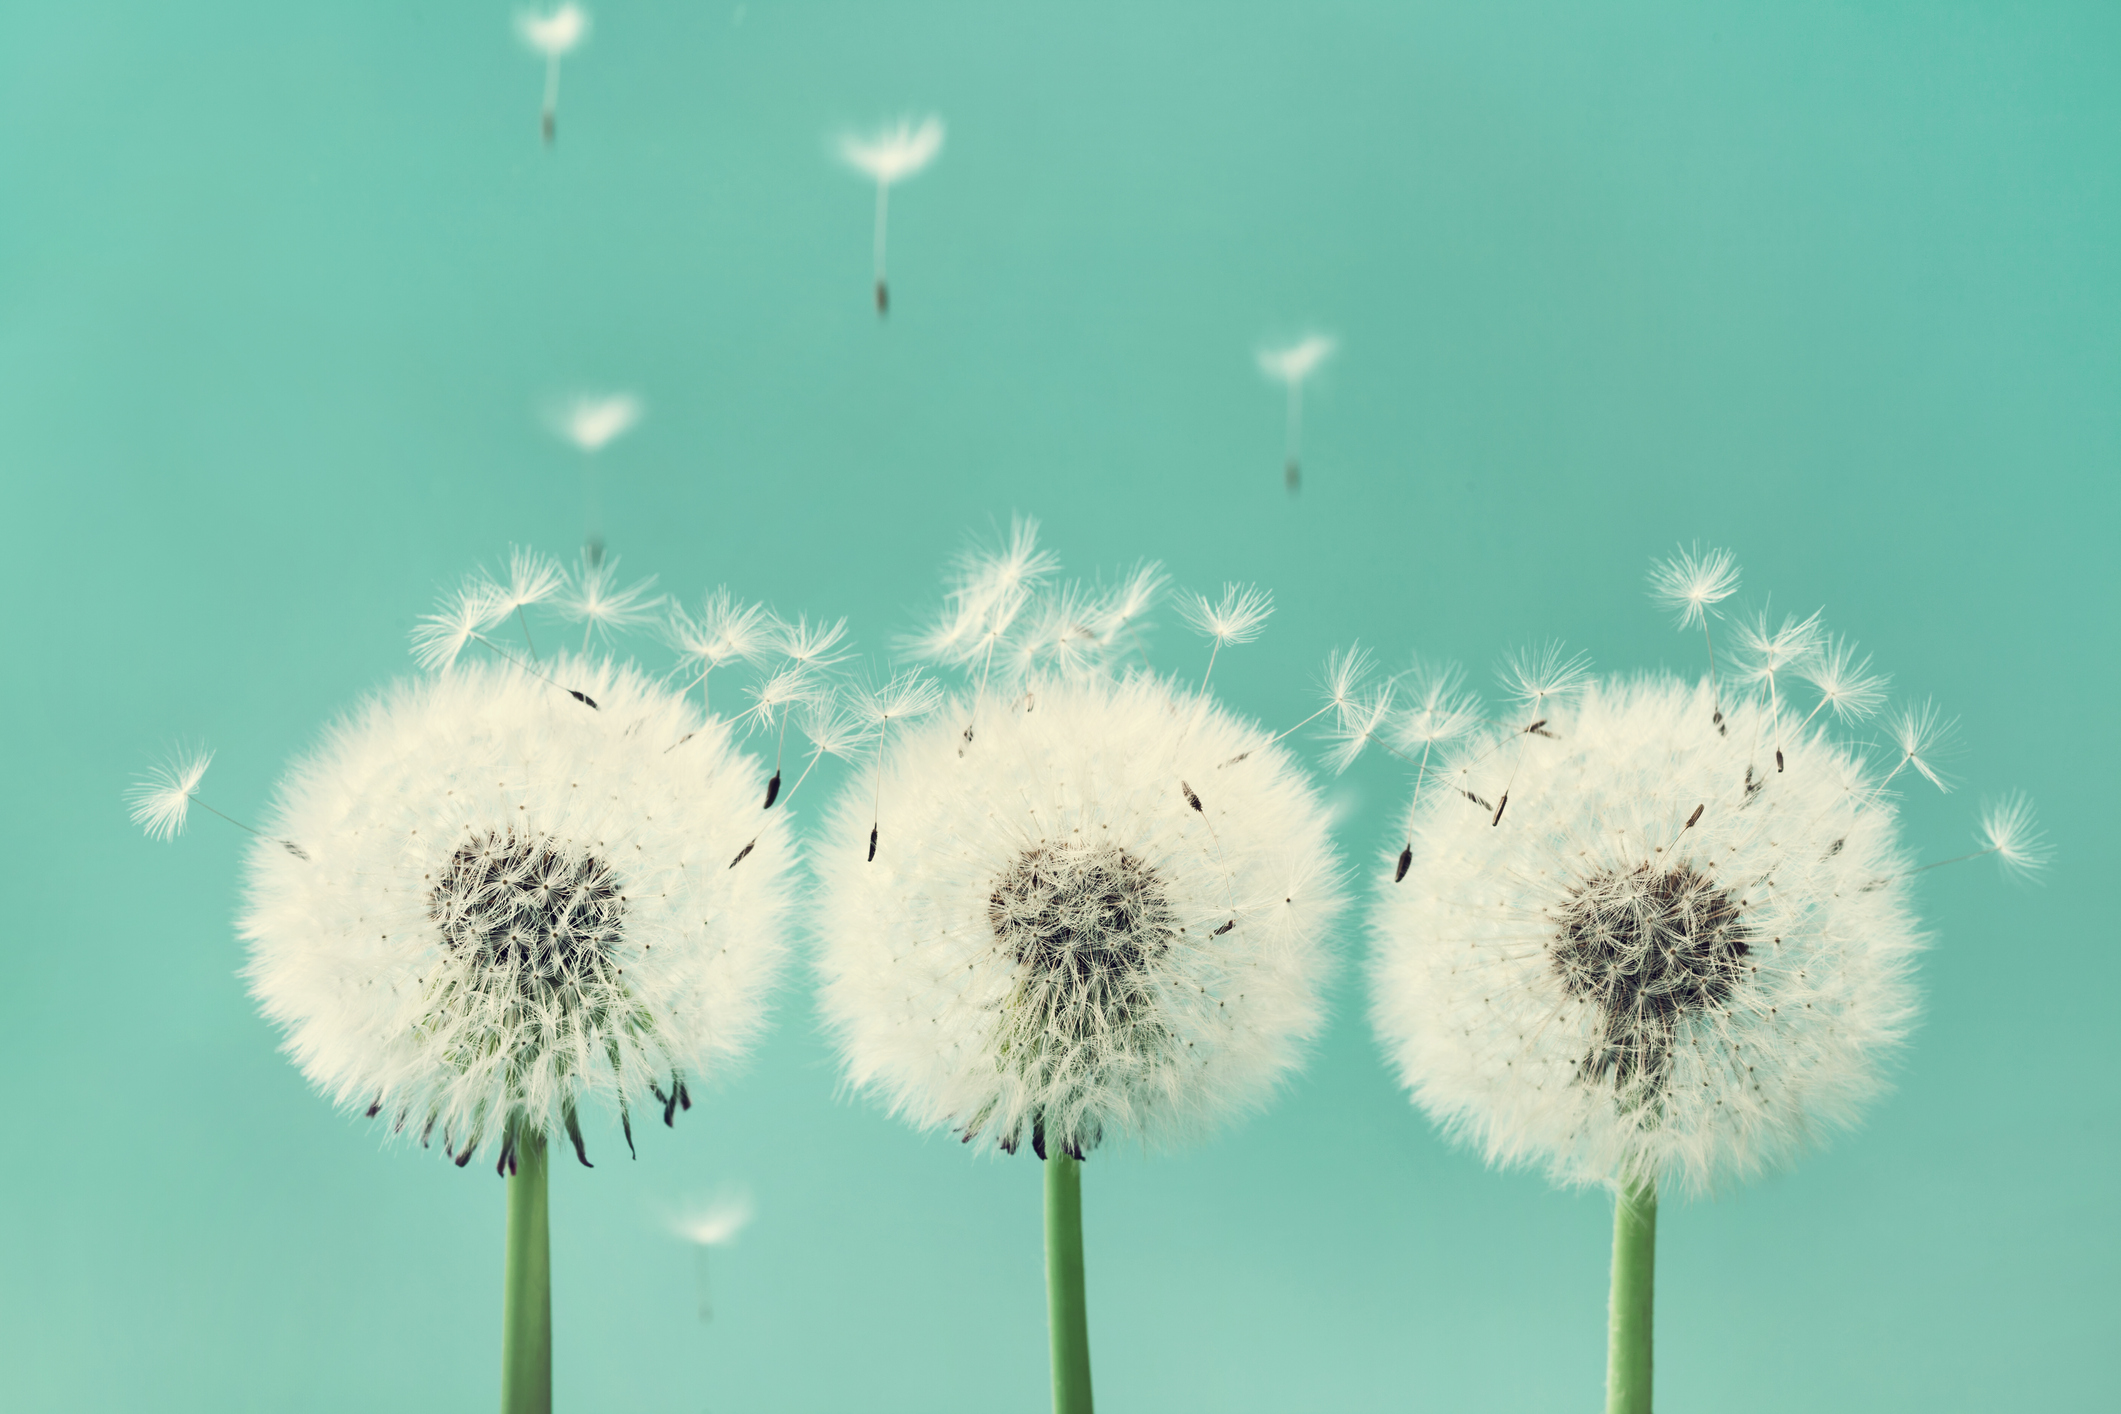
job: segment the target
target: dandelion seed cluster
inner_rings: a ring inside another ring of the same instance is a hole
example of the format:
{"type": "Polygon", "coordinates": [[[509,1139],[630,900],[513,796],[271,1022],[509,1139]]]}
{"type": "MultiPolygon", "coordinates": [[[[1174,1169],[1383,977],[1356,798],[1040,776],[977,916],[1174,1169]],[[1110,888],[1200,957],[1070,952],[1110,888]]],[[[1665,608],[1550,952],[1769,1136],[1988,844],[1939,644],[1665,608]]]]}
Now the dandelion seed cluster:
{"type": "MultiPolygon", "coordinates": [[[[1827,1131],[1853,1121],[1916,1013],[1910,969],[1924,941],[1910,902],[1910,863],[1899,845],[1892,783],[1906,770],[1933,778],[1934,717],[1912,712],[1892,730],[1898,758],[1879,767],[1814,721],[1823,707],[1874,707],[1883,684],[1852,671],[1846,648],[1823,640],[1816,617],[1741,630],[1735,665],[1720,684],[1659,675],[1594,681],[1555,649],[1514,664],[1519,707],[1480,724],[1454,706],[1446,751],[1418,784],[1407,849],[1379,886],[1373,910],[1373,1019],[1405,1082],[1431,1115],[1502,1163],[1543,1162],[1560,1181],[1706,1188],[1792,1159],[1827,1131]],[[1821,685],[1822,702],[1805,716],[1790,708],[1787,677],[1801,669],[1821,685]]],[[[1727,555],[1664,568],[1658,588],[1687,623],[1700,624],[1737,582],[1727,555]]]]}
{"type": "Polygon", "coordinates": [[[581,1149],[577,1104],[594,1094],[617,1108],[630,1136],[633,1111],[689,1105],[689,1085],[735,1060],[758,1032],[765,993],[782,959],[790,850],[784,814],[759,811],[760,764],[732,744],[728,729],[624,663],[564,657],[535,675],[509,662],[468,665],[393,687],[342,721],[282,785],[269,832],[302,843],[306,860],[265,839],[251,853],[243,932],[252,947],[248,978],[306,1075],[339,1104],[388,1118],[394,1130],[442,1144],[464,1164],[490,1139],[506,1149],[517,1131],[565,1129],[581,1149]],[[588,704],[554,682],[577,684],[588,704]]]}
{"type": "Polygon", "coordinates": [[[924,720],[898,729],[873,778],[852,783],[829,819],[819,851],[822,1001],[856,1083],[879,1092],[916,1125],[953,1128],[970,1144],[1079,1157],[1119,1131],[1156,1146],[1192,1137],[1265,1096],[1319,1025],[1326,936],[1342,901],[1326,816],[1304,774],[1278,745],[1204,695],[1115,664],[1158,579],[1148,568],[1107,595],[1037,585],[1052,569],[1022,529],[1011,549],[967,569],[930,651],[972,668],[973,687],[924,720]],[[875,827],[883,841],[870,860],[858,842],[875,827]]]}

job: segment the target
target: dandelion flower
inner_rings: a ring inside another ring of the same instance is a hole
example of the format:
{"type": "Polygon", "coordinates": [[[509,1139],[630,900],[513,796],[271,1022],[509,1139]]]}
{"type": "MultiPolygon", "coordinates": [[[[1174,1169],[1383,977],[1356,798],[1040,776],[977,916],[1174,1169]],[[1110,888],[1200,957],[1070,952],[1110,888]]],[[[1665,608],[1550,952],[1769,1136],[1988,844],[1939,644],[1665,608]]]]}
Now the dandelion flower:
{"type": "MultiPolygon", "coordinates": [[[[1065,670],[1040,656],[981,707],[983,671],[967,661],[967,686],[946,710],[900,723],[888,690],[869,711],[880,732],[875,782],[849,785],[816,847],[823,1006],[853,1080],[917,1126],[954,1130],[967,1144],[1012,1155],[1027,1146],[1046,1163],[1049,1292],[1057,1409],[1088,1409],[1088,1358],[1082,1299],[1079,1159],[1121,1133],[1155,1149],[1181,1143],[1260,1103],[1297,1063],[1320,1022],[1325,937],[1342,902],[1326,814],[1306,776],[1268,735],[1205,697],[1145,671],[1117,673],[1084,654],[1065,670]],[[877,848],[878,813],[893,825],[877,848]]],[[[1024,634],[1139,595],[1088,596],[1061,586],[1027,606],[1024,634]]]]}
{"type": "Polygon", "coordinates": [[[940,118],[932,115],[916,123],[908,118],[866,135],[846,134],[839,140],[842,159],[869,176],[877,184],[874,238],[874,295],[878,316],[888,314],[889,300],[885,260],[889,189],[896,183],[919,173],[939,154],[943,143],[944,128],[940,118]]]}
{"type": "Polygon", "coordinates": [[[1491,728],[1481,744],[1492,752],[1469,780],[1473,793],[1493,799],[1512,770],[1511,811],[1497,826],[1481,801],[1434,792],[1417,823],[1413,874],[1378,895],[1376,1021],[1416,1098],[1452,1130],[1474,1139],[1498,1163],[1542,1159],[1562,1181],[1706,1187],[1794,1158],[1823,1128],[1847,1123],[1878,1085],[1880,1062],[1913,1016],[1907,971],[1922,941],[1907,900],[1893,809],[1847,786],[1869,777],[1861,758],[1821,735],[1793,736],[1807,769],[1776,774],[1753,743],[1772,738],[1764,702],[1733,700],[1724,734],[1700,710],[1705,687],[1654,677],[1597,683],[1551,715],[1544,734],[1491,728]]]}
{"type": "Polygon", "coordinates": [[[1261,351],[1258,355],[1259,367],[1268,377],[1285,385],[1287,392],[1287,413],[1285,429],[1285,485],[1292,494],[1300,488],[1302,387],[1309,376],[1336,348],[1335,340],[1313,333],[1286,347],[1261,351]]]}
{"type": "Polygon", "coordinates": [[[386,1121],[392,1133],[440,1144],[461,1168],[485,1150],[511,1179],[504,1405],[549,1381],[549,1308],[543,1264],[547,1140],[563,1133],[583,1165],[590,1162],[579,1111],[593,1098],[615,1109],[630,1149],[633,1113],[653,1103],[671,1123],[697,1083],[730,1067],[760,1031],[764,996],[781,962],[791,852],[784,818],[758,819],[753,760],[732,745],[729,731],[629,666],[599,659],[557,661],[551,670],[583,685],[597,710],[513,662],[461,663],[446,674],[397,684],[343,719],[281,785],[270,831],[302,843],[302,859],[262,842],[252,853],[242,932],[251,945],[247,979],[304,1074],[336,1104],[386,1121]],[[747,836],[753,849],[743,869],[727,862],[747,836]]]}
{"type": "MultiPolygon", "coordinates": [[[[1857,1117],[1916,1015],[1911,970],[1924,943],[1889,782],[1907,768],[1927,776],[1945,725],[1927,706],[1899,718],[1887,753],[1838,740],[1790,708],[1779,675],[1838,653],[1814,616],[1743,630],[1736,693],[1664,674],[1593,679],[1557,650],[1514,661],[1506,677],[1515,705],[1478,726],[1448,687],[1437,698],[1452,752],[1441,789],[1416,786],[1409,845],[1373,902],[1372,1020],[1402,1080],[1429,1115],[1498,1164],[1539,1163],[1559,1182],[1606,1184],[1616,1193],[1609,1409],[1648,1411],[1650,1279],[1658,1192],[1711,1190],[1788,1162],[1857,1117]]],[[[1738,581],[1735,563],[1720,551],[1659,567],[1659,595],[1687,621],[1701,622],[1738,581]]],[[[2029,813],[2006,803],[1983,822],[1988,849],[2010,863],[2037,850],[2029,813]]],[[[1822,675],[1863,697],[1862,674],[1843,653],[1822,675]]]]}
{"type": "Polygon", "coordinates": [[[544,143],[549,147],[555,141],[560,59],[587,36],[590,16],[580,7],[570,1],[547,13],[519,12],[516,19],[518,33],[527,44],[547,59],[547,75],[541,114],[541,129],[544,143]]]}

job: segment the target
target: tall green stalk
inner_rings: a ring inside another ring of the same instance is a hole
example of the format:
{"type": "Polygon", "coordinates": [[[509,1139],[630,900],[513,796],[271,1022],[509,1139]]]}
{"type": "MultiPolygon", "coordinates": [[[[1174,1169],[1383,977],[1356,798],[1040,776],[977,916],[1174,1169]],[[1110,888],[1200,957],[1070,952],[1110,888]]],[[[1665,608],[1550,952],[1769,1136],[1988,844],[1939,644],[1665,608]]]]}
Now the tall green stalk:
{"type": "Polygon", "coordinates": [[[1609,1358],[1606,1407],[1609,1414],[1652,1414],[1652,1362],[1657,1198],[1654,1181],[1645,1181],[1616,1193],[1609,1319],[1609,1358]]]}
{"type": "Polygon", "coordinates": [[[551,1414],[551,1304],[546,1141],[541,1134],[520,1134],[516,1141],[517,1171],[506,1180],[508,1195],[504,1292],[501,1400],[502,1414],[551,1414]]]}
{"type": "Polygon", "coordinates": [[[1056,1152],[1044,1162],[1045,1249],[1054,1414],[1092,1414],[1093,1407],[1085,1299],[1081,1211],[1080,1161],[1056,1152]]]}

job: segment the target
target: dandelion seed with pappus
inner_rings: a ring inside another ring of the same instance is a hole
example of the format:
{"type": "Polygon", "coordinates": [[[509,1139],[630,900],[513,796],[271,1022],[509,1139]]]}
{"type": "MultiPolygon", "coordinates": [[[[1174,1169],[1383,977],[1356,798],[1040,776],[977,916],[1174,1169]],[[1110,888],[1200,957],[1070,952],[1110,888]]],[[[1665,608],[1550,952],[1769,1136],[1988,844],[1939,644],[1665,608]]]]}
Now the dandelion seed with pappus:
{"type": "Polygon", "coordinates": [[[1288,346],[1260,351],[1257,359],[1262,372],[1285,386],[1287,393],[1287,409],[1285,427],[1285,487],[1292,495],[1301,488],[1301,467],[1302,389],[1308,378],[1336,348],[1335,340],[1313,333],[1288,346]]]}
{"type": "Polygon", "coordinates": [[[588,35],[589,15],[575,3],[564,3],[548,13],[522,12],[517,15],[517,29],[524,42],[546,58],[547,74],[541,113],[542,140],[548,148],[555,142],[560,60],[588,35]]]}
{"type": "MultiPolygon", "coordinates": [[[[1107,589],[1045,582],[1052,570],[1022,524],[1003,551],[961,565],[938,629],[920,640],[963,677],[945,709],[902,722],[879,704],[876,779],[849,785],[816,846],[823,1005],[852,1079],[918,1127],[947,1129],[990,1153],[1031,1152],[1044,1162],[1049,1321],[1055,1410],[1072,1414],[1091,1408],[1080,1211],[1081,1162],[1102,1143],[1124,1136],[1158,1150],[1191,1140],[1263,1101],[1294,1068],[1320,1023],[1326,935],[1343,901],[1325,813],[1309,780],[1274,740],[1200,691],[1132,664],[1161,573],[1145,565],[1107,589]]],[[[1266,600],[1240,592],[1206,610],[1222,644],[1255,636],[1266,600]]]]}
{"type": "MultiPolygon", "coordinates": [[[[465,1166],[489,1156],[509,1183],[503,1410],[550,1410],[550,1323],[546,1215],[547,1147],[563,1137],[583,1166],[591,1163],[582,1112],[594,1101],[614,1111],[630,1152],[636,1114],[660,1110],[666,1125],[749,1048],[763,1024],[765,995],[782,961],[792,859],[786,811],[762,818],[752,788],[758,763],[734,745],[730,728],[630,664],[599,656],[537,654],[524,609],[550,603],[607,630],[638,620],[647,602],[594,566],[563,590],[556,563],[518,550],[505,581],[469,577],[414,634],[426,674],[394,684],[343,717],[287,776],[250,856],[241,931],[249,944],[248,983],[304,1074],[333,1101],[465,1166]],[[488,636],[507,617],[523,620],[521,652],[488,636]],[[727,860],[747,840],[748,862],[733,870],[727,860]]],[[[180,828],[207,764],[203,755],[182,758],[136,791],[136,819],[163,835],[180,828]]]]}
{"type": "Polygon", "coordinates": [[[907,119],[865,135],[847,134],[839,140],[841,158],[870,177],[877,184],[873,247],[874,289],[875,308],[880,318],[889,313],[889,295],[886,268],[886,243],[890,187],[924,170],[940,152],[945,132],[940,118],[930,115],[917,123],[907,119]]]}
{"type": "Polygon", "coordinates": [[[604,549],[601,493],[598,475],[598,453],[638,424],[645,410],[641,399],[630,393],[577,396],[553,407],[548,417],[553,430],[582,454],[581,472],[584,498],[585,551],[592,565],[601,562],[604,549]]]}
{"type": "MultiPolygon", "coordinates": [[[[1928,709],[1906,714],[1882,751],[1829,736],[1822,705],[1857,712],[1874,693],[1850,649],[1825,635],[1816,615],[1772,624],[1763,616],[1742,633],[1723,685],[1662,675],[1596,677],[1555,649],[1512,661],[1508,704],[1481,720],[1445,686],[1396,735],[1402,746],[1441,733],[1449,758],[1417,774],[1409,844],[1378,884],[1373,908],[1372,1019],[1402,1079],[1425,1111],[1498,1164],[1539,1163],[1559,1182],[1604,1184],[1616,1194],[1607,1409],[1632,1414],[1649,1410],[1655,1214],[1659,1193],[1708,1191],[1791,1162],[1831,1131],[1853,1125],[1916,1016],[1911,970],[1924,943],[1891,788],[1903,772],[1930,776],[1942,722],[1928,709]],[[1825,679],[1819,705],[1792,701],[1795,682],[1825,679]]],[[[1691,552],[1654,575],[1655,592],[1691,627],[1737,584],[1736,563],[1719,551],[1691,552]]],[[[2008,863],[2036,856],[2031,816],[2011,805],[1990,813],[1988,850],[2008,863]]]]}

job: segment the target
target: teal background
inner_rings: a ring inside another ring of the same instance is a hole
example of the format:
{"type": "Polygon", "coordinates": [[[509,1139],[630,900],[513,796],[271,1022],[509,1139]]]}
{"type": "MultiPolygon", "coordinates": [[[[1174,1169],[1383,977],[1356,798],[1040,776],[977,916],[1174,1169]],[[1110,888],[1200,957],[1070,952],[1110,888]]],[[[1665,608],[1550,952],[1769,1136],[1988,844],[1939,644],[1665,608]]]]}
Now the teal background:
{"type": "MultiPolygon", "coordinates": [[[[1641,594],[1648,558],[1695,537],[1739,551],[1751,590],[1829,617],[1964,720],[1960,794],[1911,793],[1905,830],[1924,858],[1962,850],[1983,792],[2028,788],[2061,848],[2045,886],[2012,886],[1984,863],[1925,876],[1927,1019],[1870,1123],[1788,1174],[1663,1213],[1659,1404],[1718,1411],[2092,1409],[2121,1403],[2117,1233],[2114,669],[2121,11],[2109,4],[876,5],[606,3],[563,76],[558,150],[537,145],[540,64],[511,37],[508,6],[72,3],[0,7],[0,592],[15,610],[4,696],[7,1158],[0,1170],[0,1370],[16,1410],[478,1408],[495,1398],[503,1189],[490,1174],[395,1150],[306,1091],[235,979],[238,835],[206,817],[173,846],[142,841],[119,800],[131,774],[172,739],[218,746],[207,798],[246,813],[331,714],[408,666],[405,632],[441,584],[517,540],[569,552],[581,530],[576,459],[538,424],[543,400],[578,387],[638,389],[649,416],[605,455],[607,530],[626,565],[689,595],[722,580],[792,611],[849,615],[874,662],[933,600],[940,563],[974,531],[1026,511],[1078,572],[1154,555],[1190,584],[1254,578],[1280,596],[1270,633],[1216,670],[1232,702],[1274,723],[1299,716],[1323,651],[1349,638],[1491,666],[1508,647],[1558,635],[1615,670],[1699,661],[1641,594]],[[881,327],[867,301],[871,190],[830,156],[840,128],[933,109],[950,123],[943,157],[893,199],[893,317],[881,327]],[[1308,399],[1306,489],[1280,487],[1281,398],[1251,364],[1259,341],[1319,326],[1344,340],[1308,399]]],[[[1085,1173],[1092,1335],[1101,1409],[1123,1411],[1592,1410],[1601,1396],[1608,1206],[1448,1147],[1387,1080],[1349,967],[1315,1063],[1266,1113],[1189,1154],[1099,1154],[1085,1173]]],[[[612,1132],[553,1179],[558,1401],[570,1410],[1036,1411],[1046,1385],[1036,1165],[976,1159],[844,1095],[798,976],[756,1061],[628,1165],[612,1132]],[[668,1206],[734,1182],[756,1194],[758,1222],[714,1261],[715,1322],[695,1319],[692,1259],[661,1226],[668,1206]]],[[[1352,861],[1386,850],[1401,783],[1372,761],[1338,785],[1352,861]]],[[[1192,669],[1198,651],[1167,614],[1158,661],[1192,669]]]]}

